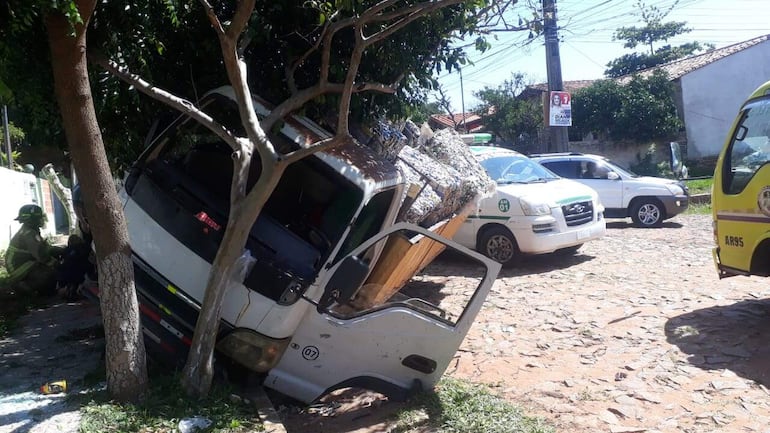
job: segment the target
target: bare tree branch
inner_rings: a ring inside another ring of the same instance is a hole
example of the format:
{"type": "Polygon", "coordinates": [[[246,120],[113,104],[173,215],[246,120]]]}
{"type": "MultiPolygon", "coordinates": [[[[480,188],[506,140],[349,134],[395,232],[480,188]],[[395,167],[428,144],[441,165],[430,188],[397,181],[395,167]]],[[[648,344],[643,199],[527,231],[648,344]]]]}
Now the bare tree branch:
{"type": "Polygon", "coordinates": [[[366,38],[365,48],[388,37],[414,21],[427,15],[439,9],[455,4],[461,3],[465,0],[438,0],[427,3],[421,3],[409,9],[413,9],[410,13],[384,29],[377,32],[367,37],[366,38]]]}
{"type": "Polygon", "coordinates": [[[238,0],[238,7],[230,25],[227,30],[227,37],[232,40],[236,40],[240,37],[248,23],[255,6],[255,0],[238,0]]]}
{"type": "Polygon", "coordinates": [[[359,24],[354,27],[355,43],[350,59],[349,66],[344,83],[339,105],[338,118],[337,133],[349,135],[349,116],[350,104],[353,91],[353,85],[359,69],[362,56],[366,46],[363,31],[363,24],[359,24]]]}
{"type": "Polygon", "coordinates": [[[168,105],[191,117],[210,130],[231,147],[234,152],[240,150],[240,146],[234,134],[186,99],[180,98],[166,91],[151,84],[112,61],[97,56],[92,54],[88,56],[93,62],[101,66],[113,75],[132,85],[141,92],[152,98],[168,105]]]}
{"type": "Polygon", "coordinates": [[[333,137],[320,141],[309,146],[301,148],[295,151],[288,153],[281,157],[281,161],[287,165],[300,160],[310,155],[328,150],[341,144],[345,141],[351,139],[351,136],[346,134],[338,134],[333,137]]]}

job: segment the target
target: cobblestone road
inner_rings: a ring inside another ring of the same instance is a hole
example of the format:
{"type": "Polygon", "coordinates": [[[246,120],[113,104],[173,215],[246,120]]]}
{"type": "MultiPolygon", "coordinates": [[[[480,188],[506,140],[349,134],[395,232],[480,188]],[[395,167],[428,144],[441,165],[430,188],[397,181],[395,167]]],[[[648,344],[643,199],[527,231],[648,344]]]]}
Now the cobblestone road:
{"type": "Polygon", "coordinates": [[[611,221],[606,238],[586,244],[575,257],[534,256],[518,269],[504,271],[448,374],[494,385],[501,394],[524,407],[528,413],[544,416],[562,432],[770,432],[770,335],[770,287],[767,279],[740,277],[719,280],[711,258],[712,237],[710,215],[686,215],[670,220],[660,229],[638,229],[625,222],[611,221]]]}

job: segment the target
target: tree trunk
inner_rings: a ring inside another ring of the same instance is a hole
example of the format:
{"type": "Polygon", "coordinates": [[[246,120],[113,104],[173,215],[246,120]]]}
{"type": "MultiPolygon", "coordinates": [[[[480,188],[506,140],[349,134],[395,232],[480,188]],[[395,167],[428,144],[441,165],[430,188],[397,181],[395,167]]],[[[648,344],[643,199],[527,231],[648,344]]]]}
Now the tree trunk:
{"type": "Polygon", "coordinates": [[[46,17],[56,96],[63,120],[63,125],[75,168],[79,175],[86,210],[93,233],[99,271],[100,301],[105,330],[107,382],[108,390],[116,400],[131,401],[142,397],[147,388],[147,377],[144,345],[135,290],[127,226],[108,163],[95,113],[88,76],[86,54],[86,30],[97,0],[75,0],[84,24],[73,26],[63,14],[52,13],[46,17]]]}
{"type": "Polygon", "coordinates": [[[230,214],[225,232],[210,272],[190,351],[182,374],[182,384],[188,395],[205,398],[211,387],[213,376],[213,355],[221,314],[221,309],[228,287],[231,282],[234,265],[243,252],[250,230],[263,207],[275,188],[286,166],[263,167],[260,179],[252,188],[256,195],[247,199],[241,199],[239,203],[231,203],[230,214]]]}

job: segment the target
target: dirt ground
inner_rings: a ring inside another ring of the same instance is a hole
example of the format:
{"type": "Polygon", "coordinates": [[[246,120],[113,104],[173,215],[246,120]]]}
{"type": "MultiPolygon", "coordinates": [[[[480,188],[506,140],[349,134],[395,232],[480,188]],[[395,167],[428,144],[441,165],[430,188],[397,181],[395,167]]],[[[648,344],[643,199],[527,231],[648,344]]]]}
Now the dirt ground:
{"type": "MultiPolygon", "coordinates": [[[[575,256],[539,256],[526,259],[518,268],[502,271],[476,322],[447,370],[448,375],[490,385],[493,391],[523,408],[527,414],[543,417],[560,432],[580,433],[611,432],[770,432],[770,287],[767,279],[740,277],[719,280],[711,259],[712,236],[710,215],[688,215],[675,217],[659,229],[636,229],[628,221],[611,220],[605,238],[584,245],[575,256]]],[[[386,432],[391,428],[383,419],[398,407],[377,394],[347,390],[328,398],[326,404],[301,412],[282,410],[287,432],[386,432]]],[[[443,257],[426,272],[437,276],[462,275],[465,264],[458,258],[443,257]]]]}

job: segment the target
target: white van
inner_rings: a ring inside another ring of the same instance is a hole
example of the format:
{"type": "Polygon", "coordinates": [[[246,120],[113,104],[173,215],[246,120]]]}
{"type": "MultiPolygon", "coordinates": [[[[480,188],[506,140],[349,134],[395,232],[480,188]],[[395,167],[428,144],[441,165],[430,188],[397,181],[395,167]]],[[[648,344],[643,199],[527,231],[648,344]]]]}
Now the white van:
{"type": "MultiPolygon", "coordinates": [[[[498,272],[499,264],[423,228],[395,221],[402,203],[405,182],[398,168],[352,140],[339,147],[306,158],[288,167],[250,232],[244,255],[252,265],[228,288],[221,311],[216,356],[259,375],[265,386],[308,403],[337,388],[362,386],[401,400],[415,391],[431,388],[440,379],[479,311],[498,272]],[[473,277],[455,277],[445,290],[460,288],[465,301],[447,306],[435,295],[445,288],[441,282],[425,293],[407,282],[425,263],[394,278],[390,268],[381,266],[388,258],[398,258],[413,245],[436,246],[425,238],[466,255],[473,277]]],[[[217,253],[228,218],[232,165],[230,148],[211,132],[186,116],[181,116],[156,136],[134,165],[121,191],[131,244],[141,316],[148,352],[181,365],[187,357],[212,261],[217,253]]],[[[271,140],[281,153],[329,136],[317,125],[302,117],[288,116],[279,133],[271,134],[271,140]]],[[[242,128],[231,88],[220,88],[204,96],[200,107],[233,132],[242,128]]],[[[259,115],[268,114],[268,103],[253,98],[259,115]]],[[[252,172],[250,183],[259,175],[252,172]]]]}
{"type": "Polygon", "coordinates": [[[496,195],[479,201],[477,212],[471,214],[453,238],[460,244],[474,249],[504,265],[514,265],[519,254],[539,254],[557,251],[575,252],[586,242],[602,237],[606,231],[606,223],[603,216],[604,209],[599,200],[596,191],[571,180],[563,179],[522,154],[503,148],[483,146],[471,146],[471,150],[493,180],[497,182],[496,195]]]}

